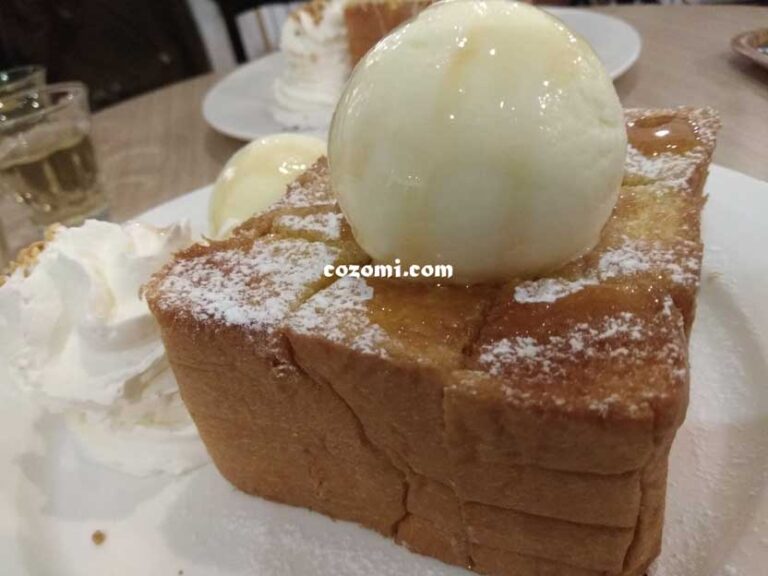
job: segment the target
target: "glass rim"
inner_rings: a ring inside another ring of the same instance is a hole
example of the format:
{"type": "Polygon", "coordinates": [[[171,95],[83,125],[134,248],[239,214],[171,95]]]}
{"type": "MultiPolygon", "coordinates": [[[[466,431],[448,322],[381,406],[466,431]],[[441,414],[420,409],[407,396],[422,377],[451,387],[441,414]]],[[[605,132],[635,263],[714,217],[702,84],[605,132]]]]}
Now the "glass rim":
{"type": "Polygon", "coordinates": [[[1,83],[0,86],[12,86],[15,84],[22,82],[28,77],[37,73],[44,73],[46,69],[43,65],[31,64],[27,65],[16,66],[11,68],[0,70],[0,76],[7,75],[9,79],[8,84],[3,85],[1,83]],[[18,77],[12,77],[17,74],[22,74],[18,77]]]}
{"type": "Polygon", "coordinates": [[[64,109],[79,96],[84,97],[87,105],[88,88],[84,83],[75,81],[70,81],[51,84],[35,88],[31,88],[5,95],[0,95],[0,114],[2,114],[5,102],[20,100],[32,95],[47,94],[53,95],[59,93],[69,94],[68,96],[47,107],[38,109],[23,116],[6,121],[0,120],[0,130],[9,130],[21,123],[25,123],[34,120],[38,120],[50,114],[64,109]]]}

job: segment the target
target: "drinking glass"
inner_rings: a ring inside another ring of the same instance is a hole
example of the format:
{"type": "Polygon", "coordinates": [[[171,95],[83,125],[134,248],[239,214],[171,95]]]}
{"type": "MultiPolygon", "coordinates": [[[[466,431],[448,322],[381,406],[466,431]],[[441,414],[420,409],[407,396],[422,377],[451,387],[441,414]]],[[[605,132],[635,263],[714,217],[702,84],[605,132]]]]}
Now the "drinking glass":
{"type": "Polygon", "coordinates": [[[0,97],[17,92],[27,90],[33,88],[40,88],[44,86],[46,81],[46,71],[42,66],[32,65],[27,65],[0,71],[0,97]]]}
{"type": "Polygon", "coordinates": [[[9,261],[9,252],[3,229],[2,223],[0,220],[0,274],[1,276],[5,268],[9,261]]]}
{"type": "Polygon", "coordinates": [[[0,186],[32,209],[32,221],[41,228],[57,222],[72,227],[91,217],[105,217],[108,203],[100,182],[97,158],[91,139],[91,118],[89,109],[87,88],[81,83],[71,82],[50,85],[0,97],[0,186]]]}

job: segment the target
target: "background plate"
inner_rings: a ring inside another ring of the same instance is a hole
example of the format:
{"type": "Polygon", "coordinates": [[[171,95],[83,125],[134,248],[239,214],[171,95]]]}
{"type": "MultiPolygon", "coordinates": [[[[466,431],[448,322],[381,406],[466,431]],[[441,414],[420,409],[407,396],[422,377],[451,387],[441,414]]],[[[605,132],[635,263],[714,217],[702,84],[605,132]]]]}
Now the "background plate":
{"type": "Polygon", "coordinates": [[[610,77],[615,80],[629,70],[639,57],[642,47],[641,36],[634,27],[620,18],[586,10],[567,8],[545,8],[548,12],[562,20],[572,31],[582,36],[593,48],[605,67],[610,77]]]}
{"type": "MultiPolygon", "coordinates": [[[[411,553],[378,535],[350,523],[334,521],[302,509],[275,504],[237,492],[209,465],[181,477],[132,478],[83,460],[60,419],[41,414],[23,398],[16,397],[0,373],[0,573],[12,575],[93,576],[122,575],[211,576],[457,576],[469,573],[411,553]],[[97,547],[91,541],[91,533],[99,528],[108,534],[104,545],[97,547]]],[[[768,287],[768,230],[768,183],[714,166],[706,190],[711,196],[704,213],[705,261],[697,318],[692,339],[692,396],[687,419],[678,435],[671,458],[664,550],[655,572],[659,576],[731,576],[764,574],[768,555],[768,308],[764,305],[768,287]]],[[[198,231],[206,230],[208,187],[151,210],[139,219],[156,224],[169,224],[181,214],[189,215],[198,231]]]]}
{"type": "MultiPolygon", "coordinates": [[[[268,134],[287,131],[272,116],[273,93],[272,88],[274,81],[280,74],[284,65],[284,56],[278,52],[243,65],[226,76],[209,90],[203,102],[203,115],[209,125],[221,133],[243,140],[252,140],[268,134]]],[[[564,8],[550,8],[549,12],[561,19],[568,27],[585,38],[593,47],[605,66],[611,78],[616,79],[630,68],[638,58],[641,50],[641,39],[639,33],[629,24],[618,18],[584,10],[564,8]]]]}

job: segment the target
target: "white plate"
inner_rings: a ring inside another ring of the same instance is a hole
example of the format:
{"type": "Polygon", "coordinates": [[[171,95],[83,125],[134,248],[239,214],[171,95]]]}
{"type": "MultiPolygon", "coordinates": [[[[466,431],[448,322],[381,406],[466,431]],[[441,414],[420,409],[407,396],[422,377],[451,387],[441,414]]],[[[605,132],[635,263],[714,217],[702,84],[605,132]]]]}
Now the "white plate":
{"type": "Polygon", "coordinates": [[[208,91],[203,101],[202,112],[207,123],[216,130],[226,135],[243,140],[252,140],[268,134],[286,132],[286,128],[274,119],[271,109],[274,101],[273,92],[273,83],[280,74],[284,65],[284,57],[280,51],[242,65],[223,78],[208,91]]]}
{"type": "MultiPolygon", "coordinates": [[[[0,573],[4,575],[176,575],[180,569],[187,576],[457,576],[470,573],[410,553],[375,534],[350,523],[336,522],[308,511],[275,504],[237,492],[210,465],[182,477],[139,479],[113,472],[83,460],[59,419],[41,415],[21,398],[8,396],[8,385],[0,388],[0,494],[0,573]],[[91,541],[91,533],[99,528],[108,534],[106,542],[98,548],[91,541]]],[[[704,215],[705,262],[698,314],[692,341],[692,398],[687,418],[672,452],[664,551],[655,573],[660,576],[752,576],[765,573],[768,556],[768,308],[764,303],[768,288],[768,226],[768,184],[726,169],[713,167],[707,188],[710,198],[704,215]]],[[[148,212],[141,220],[162,225],[173,221],[181,214],[189,215],[200,232],[206,227],[206,206],[210,188],[202,189],[148,212]]]]}
{"type": "Polygon", "coordinates": [[[627,22],[618,18],[592,11],[569,8],[545,8],[548,12],[562,20],[571,30],[580,35],[591,45],[602,62],[611,78],[615,80],[629,70],[639,57],[642,46],[641,38],[637,30],[627,22]]]}
{"type": "MultiPolygon", "coordinates": [[[[273,95],[272,88],[274,81],[282,71],[285,59],[281,53],[274,53],[241,66],[222,79],[209,90],[203,101],[203,116],[211,127],[224,134],[243,140],[252,140],[268,134],[287,131],[285,127],[276,121],[272,115],[273,95]]],[[[561,19],[567,26],[585,38],[593,47],[613,79],[618,78],[632,66],[639,56],[641,49],[641,40],[639,34],[631,25],[617,18],[590,11],[565,8],[549,8],[549,12],[561,19]]]]}

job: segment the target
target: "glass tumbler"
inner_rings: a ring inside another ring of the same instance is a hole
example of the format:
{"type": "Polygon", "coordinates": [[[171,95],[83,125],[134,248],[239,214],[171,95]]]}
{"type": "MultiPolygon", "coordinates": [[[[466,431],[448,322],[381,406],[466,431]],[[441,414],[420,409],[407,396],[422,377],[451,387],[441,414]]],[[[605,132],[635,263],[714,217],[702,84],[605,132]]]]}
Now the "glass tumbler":
{"type": "Polygon", "coordinates": [[[27,90],[33,88],[40,88],[44,86],[46,82],[46,72],[44,67],[35,65],[27,65],[4,70],[0,70],[0,97],[17,92],[27,90]]]}
{"type": "Polygon", "coordinates": [[[42,228],[57,222],[69,226],[81,224],[87,217],[106,217],[108,202],[101,185],[97,158],[91,138],[91,121],[87,89],[84,84],[72,82],[48,85],[0,97],[0,186],[31,209],[33,222],[42,228]]]}

